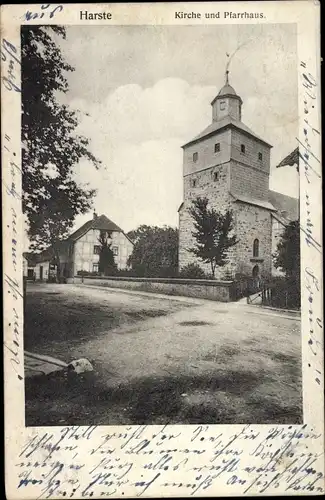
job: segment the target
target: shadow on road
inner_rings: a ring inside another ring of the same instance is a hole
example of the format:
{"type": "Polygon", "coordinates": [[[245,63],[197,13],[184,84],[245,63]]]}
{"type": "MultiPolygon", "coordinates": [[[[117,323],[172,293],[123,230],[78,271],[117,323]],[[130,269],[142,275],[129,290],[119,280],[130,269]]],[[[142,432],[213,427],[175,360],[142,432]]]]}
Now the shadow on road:
{"type": "Polygon", "coordinates": [[[264,397],[263,404],[254,395],[254,390],[260,385],[261,373],[229,372],[216,376],[171,376],[160,378],[150,377],[134,381],[130,384],[103,388],[97,385],[96,374],[70,378],[62,374],[54,374],[50,377],[42,377],[26,380],[26,426],[65,425],[115,425],[138,424],[213,424],[217,423],[228,424],[248,423],[265,424],[277,423],[288,424],[302,423],[300,406],[287,407],[285,402],[275,402],[264,397]]]}

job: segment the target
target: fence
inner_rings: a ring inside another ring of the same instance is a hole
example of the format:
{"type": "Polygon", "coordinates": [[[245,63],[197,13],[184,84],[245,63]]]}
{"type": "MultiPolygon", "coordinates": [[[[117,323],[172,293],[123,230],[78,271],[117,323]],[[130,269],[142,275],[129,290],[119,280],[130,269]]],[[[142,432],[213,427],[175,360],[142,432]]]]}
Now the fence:
{"type": "Polygon", "coordinates": [[[267,286],[263,288],[261,298],[262,296],[262,304],[268,306],[287,309],[294,309],[299,310],[301,306],[300,288],[300,284],[299,280],[290,279],[284,278],[278,278],[270,281],[267,286]]]}
{"type": "Polygon", "coordinates": [[[244,297],[248,297],[263,290],[265,286],[265,282],[261,279],[248,276],[237,276],[234,282],[234,300],[238,300],[244,297]]]}

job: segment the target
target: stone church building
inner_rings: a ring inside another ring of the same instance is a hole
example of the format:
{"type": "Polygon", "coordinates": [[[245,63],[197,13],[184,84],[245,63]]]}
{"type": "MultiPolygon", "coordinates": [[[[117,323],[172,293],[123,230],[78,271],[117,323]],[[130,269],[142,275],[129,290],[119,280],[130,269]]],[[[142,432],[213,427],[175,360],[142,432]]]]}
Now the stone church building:
{"type": "Polygon", "coordinates": [[[272,255],[276,249],[277,242],[287,223],[298,218],[298,200],[269,189],[270,161],[271,145],[245,125],[242,121],[242,100],[229,83],[228,72],[226,72],[226,83],[212,102],[212,123],[192,140],[183,146],[183,192],[184,200],[179,209],[179,265],[180,269],[190,263],[196,263],[210,274],[210,265],[204,263],[188,250],[194,246],[195,241],[191,234],[194,229],[192,219],[188,211],[193,200],[198,197],[209,199],[209,206],[223,213],[228,209],[232,210],[234,219],[234,231],[239,241],[229,252],[229,263],[221,268],[216,267],[216,278],[235,277],[236,274],[267,277],[273,274],[280,274],[273,268],[272,255]]]}

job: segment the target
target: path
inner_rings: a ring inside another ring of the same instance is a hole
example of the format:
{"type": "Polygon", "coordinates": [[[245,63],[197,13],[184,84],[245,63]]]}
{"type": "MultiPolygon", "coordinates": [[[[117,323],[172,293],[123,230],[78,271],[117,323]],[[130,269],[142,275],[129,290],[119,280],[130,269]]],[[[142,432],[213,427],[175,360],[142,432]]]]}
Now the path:
{"type": "Polygon", "coordinates": [[[68,362],[75,358],[86,357],[92,362],[95,372],[90,381],[68,388],[45,382],[40,391],[41,400],[36,403],[30,390],[27,395],[27,417],[31,423],[89,423],[87,412],[92,415],[91,423],[163,423],[167,419],[175,423],[238,423],[251,422],[262,423],[299,422],[301,418],[301,385],[300,320],[293,315],[265,311],[249,306],[151,294],[94,288],[81,285],[38,285],[30,287],[27,299],[27,315],[26,341],[30,350],[52,355],[68,362]],[[44,411],[37,413],[41,405],[44,411]]]}

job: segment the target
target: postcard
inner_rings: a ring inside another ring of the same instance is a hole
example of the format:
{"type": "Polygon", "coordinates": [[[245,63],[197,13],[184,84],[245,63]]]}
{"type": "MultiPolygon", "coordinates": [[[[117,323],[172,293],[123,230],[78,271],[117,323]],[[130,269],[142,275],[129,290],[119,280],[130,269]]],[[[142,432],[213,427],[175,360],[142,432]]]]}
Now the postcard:
{"type": "Polygon", "coordinates": [[[71,4],[22,4],[1,6],[2,154],[5,422],[5,469],[6,495],[9,500],[41,499],[212,497],[324,494],[324,415],[323,286],[320,52],[320,3],[309,1],[71,4]]]}

